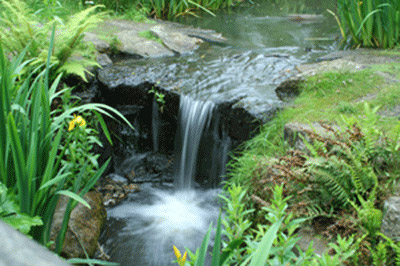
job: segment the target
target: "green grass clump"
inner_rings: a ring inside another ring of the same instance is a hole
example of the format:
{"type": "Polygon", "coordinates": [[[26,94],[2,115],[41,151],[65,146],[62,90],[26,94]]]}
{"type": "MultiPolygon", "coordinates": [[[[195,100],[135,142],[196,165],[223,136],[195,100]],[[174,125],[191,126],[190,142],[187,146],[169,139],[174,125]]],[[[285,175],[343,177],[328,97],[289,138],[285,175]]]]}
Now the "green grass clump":
{"type": "Polygon", "coordinates": [[[337,12],[335,15],[331,10],[330,12],[335,16],[341,32],[344,42],[349,41],[349,46],[357,47],[392,48],[400,42],[400,2],[397,0],[337,0],[337,12]]]}

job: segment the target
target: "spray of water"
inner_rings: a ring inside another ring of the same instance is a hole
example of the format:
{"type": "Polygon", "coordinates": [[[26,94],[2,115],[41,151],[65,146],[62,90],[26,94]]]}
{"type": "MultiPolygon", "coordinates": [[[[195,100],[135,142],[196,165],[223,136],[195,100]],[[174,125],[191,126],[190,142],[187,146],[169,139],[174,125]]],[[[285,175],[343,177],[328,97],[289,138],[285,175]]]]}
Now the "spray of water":
{"type": "MultiPolygon", "coordinates": [[[[217,189],[201,190],[194,190],[194,179],[199,148],[203,134],[210,125],[214,106],[213,102],[194,100],[187,96],[181,96],[180,111],[178,123],[176,154],[175,180],[173,189],[166,189],[154,188],[149,184],[142,187],[142,192],[130,196],[129,200],[114,208],[109,211],[109,217],[123,222],[120,230],[116,231],[117,236],[109,239],[106,244],[107,250],[111,257],[122,265],[149,266],[171,266],[174,259],[173,244],[181,250],[187,248],[194,251],[198,248],[211,222],[215,221],[218,214],[217,189]]],[[[153,135],[154,147],[158,147],[158,129],[153,127],[153,135]]],[[[153,117],[153,126],[158,124],[157,117],[153,117]]],[[[153,116],[158,114],[153,108],[153,116]]]]}

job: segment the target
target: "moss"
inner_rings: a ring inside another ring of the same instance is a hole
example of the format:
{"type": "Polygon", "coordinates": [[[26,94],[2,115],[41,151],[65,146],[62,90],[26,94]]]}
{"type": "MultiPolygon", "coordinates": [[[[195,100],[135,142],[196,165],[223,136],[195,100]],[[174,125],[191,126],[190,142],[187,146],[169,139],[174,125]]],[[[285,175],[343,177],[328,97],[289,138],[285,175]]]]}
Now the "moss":
{"type": "Polygon", "coordinates": [[[150,30],[146,30],[146,31],[139,32],[138,35],[141,37],[151,40],[158,42],[161,44],[163,44],[162,40],[153,34],[150,30]]]}

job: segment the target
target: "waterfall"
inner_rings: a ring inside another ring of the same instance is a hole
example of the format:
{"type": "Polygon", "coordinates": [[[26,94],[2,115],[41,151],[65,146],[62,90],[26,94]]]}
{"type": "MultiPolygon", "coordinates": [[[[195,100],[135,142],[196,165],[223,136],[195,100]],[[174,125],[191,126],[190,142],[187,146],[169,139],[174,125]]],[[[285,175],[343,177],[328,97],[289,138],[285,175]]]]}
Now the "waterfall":
{"type": "Polygon", "coordinates": [[[215,104],[209,101],[205,101],[195,100],[188,96],[182,94],[180,101],[180,110],[178,120],[177,142],[175,152],[176,152],[175,179],[175,189],[188,189],[193,188],[194,179],[196,172],[196,165],[200,143],[204,131],[209,127],[215,104]]]}

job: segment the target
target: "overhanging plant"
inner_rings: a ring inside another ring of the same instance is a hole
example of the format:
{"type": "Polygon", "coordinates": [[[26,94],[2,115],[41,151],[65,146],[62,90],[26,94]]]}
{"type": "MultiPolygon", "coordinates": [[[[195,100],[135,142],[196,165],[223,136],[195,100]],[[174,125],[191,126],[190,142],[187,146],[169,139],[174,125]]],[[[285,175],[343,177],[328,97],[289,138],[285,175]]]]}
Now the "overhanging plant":
{"type": "Polygon", "coordinates": [[[83,176],[87,174],[85,166],[69,186],[66,179],[70,177],[71,165],[61,163],[69,144],[69,139],[65,127],[72,114],[88,111],[96,111],[102,114],[109,115],[114,114],[130,125],[128,121],[116,110],[103,104],[87,104],[67,109],[61,113],[50,108],[53,101],[65,91],[57,91],[58,86],[61,79],[61,74],[50,84],[51,59],[55,29],[53,28],[49,51],[45,69],[39,73],[33,71],[28,75],[26,69],[31,61],[23,61],[29,47],[23,50],[21,54],[10,61],[6,58],[4,50],[0,44],[0,121],[5,121],[0,124],[0,182],[6,185],[16,197],[20,212],[32,217],[41,217],[44,225],[33,228],[30,233],[34,238],[43,244],[48,244],[52,219],[59,195],[65,195],[71,198],[66,211],[63,228],[56,244],[58,253],[61,249],[70,213],[77,202],[88,205],[82,198],[86,192],[90,190],[106,168],[108,161],[94,174],[83,182],[83,176]]]}

